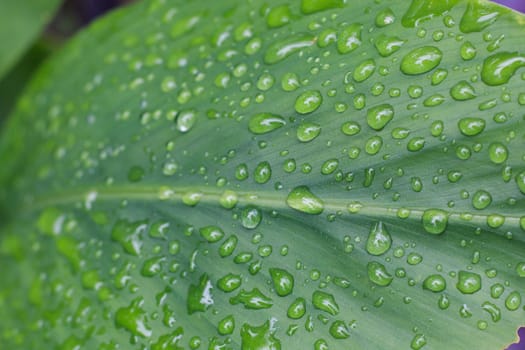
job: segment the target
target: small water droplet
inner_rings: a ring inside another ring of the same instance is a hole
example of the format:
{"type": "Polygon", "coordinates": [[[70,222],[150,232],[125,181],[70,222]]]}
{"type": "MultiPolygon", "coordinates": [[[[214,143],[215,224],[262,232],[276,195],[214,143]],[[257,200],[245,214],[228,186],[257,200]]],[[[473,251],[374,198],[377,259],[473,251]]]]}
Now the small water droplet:
{"type": "Polygon", "coordinates": [[[241,223],[244,228],[249,229],[256,229],[262,220],[262,214],[261,210],[254,206],[249,205],[244,209],[243,210],[241,214],[241,223]]]}
{"type": "Polygon", "coordinates": [[[233,291],[240,287],[242,280],[240,275],[233,274],[229,273],[217,281],[217,287],[222,291],[228,293],[233,291]]]}
{"type": "Polygon", "coordinates": [[[256,167],[254,171],[254,181],[260,184],[264,184],[268,182],[270,180],[272,173],[271,167],[269,162],[265,161],[259,163],[256,167]]]}
{"type": "Polygon", "coordinates": [[[410,345],[411,349],[415,350],[419,350],[423,348],[427,343],[427,342],[426,338],[424,334],[418,333],[413,338],[410,345]]]}
{"type": "Polygon", "coordinates": [[[202,237],[206,239],[209,243],[214,243],[220,240],[224,237],[224,232],[220,227],[216,226],[206,226],[200,228],[199,231],[202,237]]]}
{"type": "Polygon", "coordinates": [[[450,94],[455,100],[459,101],[463,101],[472,99],[476,97],[476,93],[474,89],[471,84],[464,80],[463,80],[452,86],[450,90],[450,94]]]}
{"type": "Polygon", "coordinates": [[[300,142],[309,142],[315,139],[319,135],[321,131],[321,127],[319,124],[315,123],[308,122],[304,122],[298,127],[296,135],[300,142]]]}
{"type": "Polygon", "coordinates": [[[273,303],[272,299],[263,294],[258,288],[254,288],[250,291],[246,291],[242,289],[237,296],[230,298],[230,302],[232,305],[241,304],[247,309],[257,310],[262,309],[266,309],[272,307],[273,303]]]}
{"type": "Polygon", "coordinates": [[[388,104],[383,104],[370,108],[367,112],[367,122],[370,127],[375,130],[380,131],[393,119],[394,115],[394,109],[392,105],[388,104]]]}
{"type": "Polygon", "coordinates": [[[484,119],[472,117],[466,117],[468,118],[464,118],[460,119],[458,123],[458,127],[461,133],[466,136],[474,136],[479,134],[485,129],[486,123],[484,119]]]}
{"type": "Polygon", "coordinates": [[[198,285],[191,284],[188,289],[187,302],[187,308],[188,314],[192,314],[196,312],[204,312],[214,303],[211,291],[213,287],[207,274],[203,274],[200,278],[198,285]]]}
{"type": "Polygon", "coordinates": [[[269,271],[273,282],[274,288],[276,292],[279,296],[284,297],[292,293],[294,286],[294,278],[292,274],[285,270],[280,268],[270,268],[269,271]]]}
{"type": "Polygon", "coordinates": [[[313,35],[301,33],[299,34],[292,35],[281,41],[278,41],[270,45],[265,53],[264,58],[264,62],[267,64],[274,64],[281,61],[291,55],[303,49],[313,45],[315,42],[313,35]]]}
{"type": "Polygon", "coordinates": [[[388,8],[386,8],[378,12],[375,18],[375,25],[380,28],[384,27],[393,23],[394,23],[396,18],[394,13],[393,13],[392,9],[388,8]]]}
{"type": "Polygon", "coordinates": [[[269,113],[261,113],[256,115],[255,115],[250,119],[248,127],[251,132],[255,134],[265,134],[280,128],[285,125],[286,125],[286,121],[281,116],[269,113]]]}
{"type": "Polygon", "coordinates": [[[317,290],[313,292],[312,297],[312,303],[315,308],[328,313],[334,316],[339,313],[339,307],[333,295],[322,291],[317,290]]]}
{"type": "Polygon", "coordinates": [[[392,242],[391,236],[381,220],[373,225],[368,237],[366,245],[366,249],[369,254],[377,256],[386,253],[390,249],[392,242]]]}
{"type": "Polygon", "coordinates": [[[292,14],[290,9],[288,5],[280,5],[282,6],[277,6],[270,9],[266,18],[266,23],[269,28],[277,28],[283,26],[287,24],[291,21],[292,14]]]}
{"type": "Polygon", "coordinates": [[[446,282],[444,278],[440,275],[438,274],[434,274],[425,278],[424,282],[423,283],[423,289],[431,291],[435,293],[440,292],[441,292],[446,289],[446,282]]]}
{"type": "Polygon", "coordinates": [[[329,331],[330,335],[336,339],[346,339],[350,336],[350,332],[348,327],[344,321],[340,320],[335,320],[330,326],[329,331]]]}
{"type": "Polygon", "coordinates": [[[397,36],[389,36],[382,34],[377,37],[374,43],[376,49],[381,56],[387,57],[398,51],[402,47],[406,41],[397,36]]]}
{"type": "Polygon", "coordinates": [[[287,311],[287,316],[292,319],[299,319],[303,317],[306,311],[306,302],[304,298],[298,297],[300,298],[295,299],[290,305],[287,311]]]}
{"type": "Polygon", "coordinates": [[[362,43],[361,38],[361,34],[363,25],[359,23],[354,23],[342,29],[342,30],[339,34],[337,42],[337,48],[340,54],[344,54],[349,53],[360,47],[362,43]]]}
{"type": "Polygon", "coordinates": [[[469,41],[467,41],[461,45],[460,51],[460,55],[462,59],[467,61],[475,58],[477,54],[477,51],[473,44],[469,41]]]}
{"type": "Polygon", "coordinates": [[[438,209],[429,209],[425,210],[422,216],[422,221],[423,227],[428,233],[435,234],[439,234],[443,233],[446,229],[448,221],[448,215],[445,211],[438,209]]]}
{"type": "Polygon", "coordinates": [[[480,190],[476,191],[472,198],[472,205],[475,209],[480,210],[487,208],[491,203],[492,201],[492,197],[490,193],[484,190],[480,190]]]}
{"type": "MultiPolygon", "coordinates": [[[[265,323],[259,326],[252,326],[246,323],[243,324],[240,331],[241,339],[241,348],[246,350],[250,349],[281,350],[281,344],[280,340],[276,338],[274,332],[271,327],[270,321],[266,321],[265,323]]],[[[214,349],[219,349],[218,347],[214,349]]]]}
{"type": "Polygon", "coordinates": [[[353,73],[353,79],[357,82],[362,82],[366,80],[374,73],[376,68],[376,64],[374,60],[372,59],[367,59],[360,63],[355,69],[353,73]]]}
{"type": "Polygon", "coordinates": [[[512,291],[507,297],[505,301],[505,306],[509,311],[513,311],[518,310],[521,305],[522,297],[521,299],[521,294],[517,291],[512,291]]]}
{"type": "Polygon", "coordinates": [[[217,328],[219,334],[224,335],[228,335],[232,334],[235,328],[235,320],[233,315],[228,315],[219,321],[217,328]]]}

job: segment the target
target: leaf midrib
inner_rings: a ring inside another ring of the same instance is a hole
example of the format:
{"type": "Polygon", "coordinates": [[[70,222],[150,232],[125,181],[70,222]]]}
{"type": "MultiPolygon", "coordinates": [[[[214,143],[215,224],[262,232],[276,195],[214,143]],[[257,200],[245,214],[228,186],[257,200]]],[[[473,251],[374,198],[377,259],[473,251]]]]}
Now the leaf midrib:
{"type": "MultiPolygon", "coordinates": [[[[30,212],[43,209],[48,206],[58,206],[78,203],[82,203],[84,208],[89,209],[98,201],[116,201],[129,200],[154,201],[187,205],[182,202],[183,196],[189,193],[200,193],[202,196],[196,206],[203,204],[221,205],[219,201],[225,191],[232,191],[237,195],[238,199],[236,206],[253,205],[266,209],[281,210],[289,210],[300,213],[286,204],[287,191],[273,193],[260,191],[242,191],[226,188],[222,189],[196,186],[178,187],[163,185],[151,186],[115,186],[104,188],[89,187],[72,189],[47,195],[37,196],[30,199],[23,205],[18,212],[30,212]],[[161,199],[159,193],[164,190],[171,190],[169,198],[161,199]]],[[[486,224],[488,216],[495,215],[494,211],[488,214],[469,212],[471,219],[467,220],[462,218],[464,211],[460,211],[433,207],[425,208],[418,207],[396,206],[389,207],[369,205],[361,201],[357,202],[362,206],[357,213],[348,212],[348,205],[351,201],[344,199],[327,198],[320,196],[324,203],[324,209],[323,214],[330,213],[344,213],[351,216],[363,216],[375,218],[397,218],[401,220],[413,220],[420,221],[425,210],[430,209],[439,209],[447,211],[449,223],[460,222],[481,225],[486,224]],[[399,209],[408,209],[410,213],[406,218],[399,218],[397,213],[399,209]]],[[[502,214],[505,218],[505,226],[509,225],[519,227],[521,217],[507,214],[502,214]]]]}

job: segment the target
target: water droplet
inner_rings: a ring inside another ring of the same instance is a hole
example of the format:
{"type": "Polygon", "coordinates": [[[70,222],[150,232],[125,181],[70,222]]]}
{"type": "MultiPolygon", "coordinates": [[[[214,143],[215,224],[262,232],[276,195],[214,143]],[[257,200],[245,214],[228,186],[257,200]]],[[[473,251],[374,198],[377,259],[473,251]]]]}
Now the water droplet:
{"type": "Polygon", "coordinates": [[[254,174],[254,181],[260,184],[263,184],[269,181],[271,177],[272,173],[271,167],[269,162],[265,161],[259,163],[255,169],[254,174]]]}
{"type": "Polygon", "coordinates": [[[367,264],[367,270],[368,276],[371,282],[382,287],[390,285],[393,279],[392,275],[387,271],[385,266],[377,261],[372,261],[367,264]]]}
{"type": "Polygon", "coordinates": [[[519,189],[523,195],[524,193],[525,195],[525,171],[522,171],[522,172],[516,175],[515,179],[519,189]]]}
{"type": "Polygon", "coordinates": [[[230,273],[221,278],[217,281],[217,287],[222,291],[228,293],[233,291],[240,287],[241,283],[241,276],[239,275],[232,274],[230,273]]]}
{"type": "Polygon", "coordinates": [[[410,345],[411,349],[416,350],[422,349],[427,343],[427,341],[425,335],[418,333],[413,338],[410,345]]]}
{"type": "Polygon", "coordinates": [[[283,297],[288,295],[292,293],[294,285],[294,276],[287,271],[283,269],[277,268],[270,268],[269,270],[273,283],[276,292],[279,296],[283,297]]]}
{"type": "Polygon", "coordinates": [[[450,302],[449,298],[446,294],[442,294],[444,295],[441,295],[439,300],[438,301],[438,306],[441,310],[445,310],[446,309],[450,306],[450,302]]]}
{"type": "Polygon", "coordinates": [[[267,64],[274,64],[281,61],[291,55],[303,49],[313,45],[315,42],[314,37],[311,35],[302,33],[289,36],[288,38],[271,44],[265,53],[264,58],[264,62],[267,64]]]}
{"type": "Polygon", "coordinates": [[[322,103],[323,99],[321,93],[317,90],[309,90],[304,92],[298,96],[295,102],[295,109],[297,113],[302,114],[306,114],[311,113],[318,109],[322,103]]]}
{"type": "Polygon", "coordinates": [[[435,293],[440,292],[441,292],[446,289],[446,282],[444,278],[440,275],[438,274],[434,274],[425,278],[424,282],[423,283],[423,289],[431,291],[435,293]]]}
{"type": "Polygon", "coordinates": [[[341,130],[345,135],[352,136],[358,134],[361,130],[361,129],[360,125],[356,122],[351,121],[349,122],[342,123],[341,130]]]}
{"type": "Polygon", "coordinates": [[[482,304],[482,309],[489,313],[493,322],[498,322],[501,318],[501,312],[498,306],[490,302],[487,301],[482,304]]]}
{"type": "Polygon", "coordinates": [[[369,234],[366,245],[366,249],[369,254],[377,256],[381,255],[385,253],[390,249],[392,242],[391,236],[381,220],[373,225],[369,234]]]}
{"type": "Polygon", "coordinates": [[[500,52],[488,57],[484,60],[481,72],[481,78],[486,85],[493,86],[501,85],[507,83],[510,79],[520,67],[525,67],[525,55],[521,55],[517,52],[500,52]]]}
{"type": "Polygon", "coordinates": [[[334,29],[330,28],[326,28],[319,34],[317,43],[320,48],[322,48],[326,47],[332,43],[336,42],[337,40],[337,33],[334,29]]]}
{"type": "Polygon", "coordinates": [[[336,320],[330,325],[329,332],[335,339],[345,339],[349,337],[350,336],[350,332],[348,327],[345,323],[345,322],[340,320],[336,320]]]}
{"type": "Polygon", "coordinates": [[[329,349],[328,344],[325,339],[320,338],[322,339],[317,339],[314,344],[314,350],[327,350],[329,349]]]}
{"type": "Polygon", "coordinates": [[[421,0],[412,0],[410,7],[407,11],[403,16],[402,21],[402,25],[406,27],[415,27],[423,22],[442,15],[449,11],[457,4],[458,0],[437,1],[421,0]]]}
{"type": "Polygon", "coordinates": [[[188,289],[187,302],[187,310],[190,315],[196,312],[204,312],[214,303],[211,291],[213,287],[207,274],[203,274],[200,278],[198,285],[191,284],[188,289]]]}
{"type": "Polygon", "coordinates": [[[177,128],[180,132],[185,133],[189,131],[193,127],[197,120],[197,115],[195,111],[193,110],[186,110],[179,113],[176,118],[176,124],[177,128]]]}
{"type": "Polygon", "coordinates": [[[156,275],[161,272],[162,268],[162,264],[165,260],[165,258],[163,257],[155,257],[145,260],[144,262],[141,270],[141,274],[146,277],[152,277],[156,275]]]}
{"type": "Polygon", "coordinates": [[[260,349],[263,350],[281,350],[281,344],[280,340],[276,338],[274,333],[271,329],[269,320],[260,326],[252,326],[246,323],[243,324],[240,331],[241,339],[241,349],[252,350],[260,349]]]}
{"type": "Polygon", "coordinates": [[[298,297],[300,298],[295,299],[290,305],[287,311],[287,316],[292,319],[299,319],[303,317],[306,311],[306,302],[304,298],[298,297]]]}
{"type": "Polygon", "coordinates": [[[266,296],[257,288],[254,288],[250,291],[246,291],[242,289],[237,296],[230,298],[230,302],[232,305],[241,304],[247,309],[251,309],[255,310],[262,309],[266,309],[272,307],[273,303],[272,299],[266,296]]]}
{"type": "Polygon", "coordinates": [[[130,182],[140,182],[143,178],[145,174],[145,170],[142,167],[138,166],[133,166],[129,169],[127,177],[130,182]]]}
{"type": "Polygon", "coordinates": [[[324,175],[328,175],[333,173],[337,168],[339,164],[339,161],[336,159],[330,159],[326,161],[325,161],[321,167],[321,173],[324,175]]]}
{"type": "Polygon", "coordinates": [[[296,90],[300,85],[298,76],[294,73],[285,73],[282,78],[281,81],[281,86],[284,91],[288,91],[288,92],[296,90]]]}
{"type": "Polygon", "coordinates": [[[460,132],[466,136],[474,136],[479,134],[484,130],[486,125],[485,120],[481,119],[482,118],[466,117],[468,118],[463,118],[459,120],[458,125],[460,132]]]}
{"type": "Polygon", "coordinates": [[[241,216],[241,223],[244,228],[249,229],[255,229],[260,223],[262,219],[262,214],[261,210],[254,206],[249,205],[242,211],[241,216]]]}
{"type": "Polygon", "coordinates": [[[475,273],[467,271],[459,271],[458,276],[458,281],[456,286],[459,291],[464,294],[471,294],[475,293],[481,289],[481,276],[475,273]]]}
{"type": "Polygon", "coordinates": [[[349,53],[360,47],[362,43],[361,38],[361,34],[363,25],[359,23],[354,23],[344,28],[339,34],[337,42],[337,48],[340,54],[344,54],[349,53]]]}
{"type": "Polygon", "coordinates": [[[429,209],[425,210],[422,216],[422,221],[423,227],[428,233],[435,234],[439,234],[443,233],[446,229],[448,221],[448,215],[445,211],[438,209],[429,209]]]}
{"type": "Polygon", "coordinates": [[[498,228],[502,226],[505,222],[505,217],[501,215],[496,214],[492,214],[492,215],[487,216],[487,225],[492,228],[498,228]]]}
{"type": "Polygon", "coordinates": [[[393,119],[394,115],[394,109],[392,105],[388,104],[383,104],[370,108],[367,112],[367,122],[370,127],[375,130],[380,131],[393,119]]]}
{"type": "Polygon", "coordinates": [[[269,28],[275,28],[283,26],[287,24],[291,21],[292,14],[290,9],[288,5],[277,6],[270,9],[266,18],[266,23],[269,28]]]}
{"type": "Polygon", "coordinates": [[[518,309],[521,305],[521,296],[519,292],[517,291],[512,291],[507,297],[505,301],[505,305],[508,310],[510,311],[514,311],[518,309]]]}
{"type": "Polygon", "coordinates": [[[129,254],[139,257],[143,243],[142,237],[145,232],[147,228],[147,221],[142,221],[130,222],[126,220],[120,220],[115,223],[112,229],[111,235],[111,239],[121,244],[122,248],[129,254]]]}
{"type": "Polygon", "coordinates": [[[465,33],[480,32],[487,27],[496,21],[500,15],[507,11],[503,7],[484,1],[475,0],[467,3],[467,7],[461,19],[459,27],[461,31],[465,33]]]}
{"type": "Polygon", "coordinates": [[[448,71],[444,69],[439,68],[435,70],[431,77],[431,84],[435,86],[436,85],[438,85],[445,80],[448,75],[448,71]]]}
{"type": "Polygon", "coordinates": [[[382,34],[377,37],[374,43],[377,51],[382,57],[387,57],[398,51],[404,44],[406,41],[397,36],[389,36],[382,34]]]}
{"type": "Polygon", "coordinates": [[[467,61],[475,58],[477,54],[477,51],[473,44],[469,41],[467,41],[461,45],[460,52],[462,59],[467,61]]]}
{"type": "Polygon", "coordinates": [[[375,25],[380,28],[384,27],[390,24],[394,23],[396,18],[393,12],[390,8],[386,8],[380,11],[379,11],[375,18],[375,25]]]}
{"type": "Polygon", "coordinates": [[[505,289],[503,285],[499,283],[497,283],[491,286],[491,297],[494,298],[498,298],[504,293],[504,289],[505,289]]]}
{"type": "Polygon", "coordinates": [[[360,63],[355,69],[353,73],[353,79],[357,82],[362,82],[369,78],[375,71],[376,67],[376,62],[372,59],[367,59],[360,63]]]}
{"type": "Polygon", "coordinates": [[[480,210],[487,208],[491,203],[492,201],[492,197],[489,192],[483,190],[480,190],[476,191],[472,198],[472,204],[475,209],[480,210]]]}
{"type": "Polygon", "coordinates": [[[321,214],[324,209],[324,205],[323,201],[312,193],[308,187],[304,186],[298,186],[291,191],[288,196],[286,201],[289,206],[294,209],[308,214],[321,214]]]}
{"type": "Polygon", "coordinates": [[[379,136],[375,135],[368,139],[365,144],[365,152],[370,155],[374,155],[378,153],[380,150],[383,144],[383,139],[379,136]]]}
{"type": "Polygon", "coordinates": [[[422,137],[415,137],[411,139],[410,139],[408,143],[407,144],[407,150],[411,152],[415,152],[419,151],[424,148],[426,142],[424,138],[422,137]]]}
{"type": "Polygon", "coordinates": [[[220,198],[219,201],[221,206],[226,209],[231,209],[235,207],[238,201],[238,197],[236,193],[233,191],[227,190],[222,193],[220,198]]]}
{"type": "Polygon", "coordinates": [[[137,336],[147,338],[152,335],[152,330],[149,326],[147,322],[147,317],[145,312],[142,307],[144,303],[144,298],[138,298],[133,300],[129,306],[118,309],[115,314],[115,323],[117,328],[123,328],[130,332],[133,336],[137,336]]]}
{"type": "Polygon", "coordinates": [[[453,86],[450,90],[450,94],[455,100],[459,101],[463,101],[472,99],[476,97],[476,93],[473,87],[467,81],[463,80],[453,86]]]}
{"type": "Polygon", "coordinates": [[[413,252],[411,252],[407,257],[407,263],[410,265],[416,265],[420,264],[423,260],[423,258],[420,254],[413,252]]]}
{"type": "Polygon", "coordinates": [[[431,46],[425,46],[423,47],[417,48],[411,51],[403,57],[400,68],[403,73],[409,75],[417,75],[425,73],[430,71],[439,65],[441,61],[443,54],[437,47],[431,46]]]}
{"type": "Polygon", "coordinates": [[[275,78],[270,74],[266,72],[262,74],[261,75],[258,80],[256,85],[258,89],[262,91],[266,91],[270,89],[273,85],[275,81],[275,78]]]}
{"type": "Polygon", "coordinates": [[[235,328],[235,320],[233,315],[228,315],[221,320],[219,321],[217,329],[220,335],[228,335],[232,334],[235,328]]]}
{"type": "Polygon", "coordinates": [[[333,295],[328,293],[317,290],[313,292],[312,297],[312,303],[315,308],[328,313],[334,316],[339,313],[339,307],[333,295]]]}
{"type": "Polygon", "coordinates": [[[205,238],[208,242],[212,243],[216,242],[220,240],[224,237],[224,233],[222,229],[217,226],[206,226],[201,228],[200,227],[199,231],[202,237],[205,238]]]}
{"type": "Polygon", "coordinates": [[[300,142],[309,142],[315,139],[319,135],[321,131],[321,126],[318,124],[309,122],[305,122],[298,126],[296,135],[300,142]]]}
{"type": "Polygon", "coordinates": [[[280,128],[285,125],[286,125],[286,121],[281,116],[269,113],[261,113],[253,116],[249,121],[248,128],[252,133],[257,134],[265,134],[280,128]]]}
{"type": "Polygon", "coordinates": [[[519,262],[516,266],[516,271],[519,277],[525,277],[525,262],[519,262]]]}

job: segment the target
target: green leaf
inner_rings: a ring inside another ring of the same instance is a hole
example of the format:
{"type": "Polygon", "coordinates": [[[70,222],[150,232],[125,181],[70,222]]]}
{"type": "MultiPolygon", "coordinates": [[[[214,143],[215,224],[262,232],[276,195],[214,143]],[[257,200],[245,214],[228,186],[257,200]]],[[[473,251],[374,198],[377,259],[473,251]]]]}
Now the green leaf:
{"type": "Polygon", "coordinates": [[[11,1],[7,0],[0,3],[0,78],[11,68],[30,46],[37,37],[43,28],[52,17],[62,0],[41,0],[11,1]]]}
{"type": "Polygon", "coordinates": [[[42,68],[20,101],[0,140],[0,197],[1,209],[0,264],[3,268],[0,292],[1,344],[11,349],[54,348],[118,349],[225,349],[500,349],[513,342],[517,328],[525,324],[525,159],[524,16],[484,1],[329,1],[171,2],[151,0],[118,11],[91,26],[42,68]]]}

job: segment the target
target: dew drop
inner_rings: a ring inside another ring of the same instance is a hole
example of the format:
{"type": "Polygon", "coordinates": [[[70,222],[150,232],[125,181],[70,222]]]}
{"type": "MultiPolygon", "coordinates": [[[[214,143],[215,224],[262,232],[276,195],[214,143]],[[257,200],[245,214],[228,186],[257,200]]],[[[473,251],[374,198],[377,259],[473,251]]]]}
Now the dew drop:
{"type": "Polygon", "coordinates": [[[220,227],[216,226],[206,226],[199,229],[201,236],[211,243],[214,243],[220,240],[224,237],[224,232],[220,227]]]}
{"type": "Polygon", "coordinates": [[[361,34],[363,25],[359,23],[354,23],[344,28],[339,34],[337,42],[337,48],[339,53],[344,54],[349,53],[355,50],[362,45],[361,34]]]}
{"type": "Polygon", "coordinates": [[[341,130],[345,135],[352,136],[358,134],[361,130],[359,123],[351,121],[349,122],[342,123],[341,130]]]}
{"type": "Polygon", "coordinates": [[[339,164],[339,161],[336,159],[330,159],[326,161],[325,161],[321,167],[321,174],[326,175],[332,174],[337,168],[339,164]]]}
{"type": "Polygon", "coordinates": [[[514,311],[518,309],[521,305],[521,296],[519,292],[517,291],[512,291],[507,297],[505,301],[505,307],[510,311],[514,311]]]}
{"type": "Polygon", "coordinates": [[[370,155],[374,155],[378,153],[382,147],[383,145],[383,140],[380,136],[376,135],[368,139],[365,144],[365,152],[370,155]]]}
{"type": "Polygon", "coordinates": [[[484,190],[479,190],[477,191],[476,191],[472,198],[472,205],[475,209],[480,210],[487,208],[491,203],[492,201],[492,197],[489,192],[488,192],[484,190]]]}
{"type": "Polygon", "coordinates": [[[446,289],[446,282],[444,278],[440,275],[438,274],[434,274],[425,278],[423,282],[423,289],[428,290],[435,293],[441,292],[446,289]]]}
{"type": "Polygon", "coordinates": [[[483,1],[477,0],[467,2],[467,7],[461,19],[459,27],[463,33],[480,32],[487,27],[495,22],[501,14],[507,11],[503,10],[503,7],[483,1]]]}
{"type": "Polygon", "coordinates": [[[355,69],[353,73],[353,79],[357,82],[362,82],[366,80],[374,73],[376,68],[376,64],[374,60],[372,59],[367,59],[359,64],[355,69]]]}
{"type": "Polygon", "coordinates": [[[366,245],[366,249],[368,253],[372,255],[377,256],[381,255],[385,253],[390,249],[392,242],[391,236],[381,220],[373,225],[369,234],[366,245]]]}
{"type": "Polygon", "coordinates": [[[231,255],[235,249],[237,245],[238,241],[238,238],[234,235],[232,235],[226,239],[221,245],[218,250],[219,254],[223,258],[231,255]]]}
{"type": "Polygon", "coordinates": [[[471,117],[466,117],[468,118],[463,118],[459,120],[458,125],[458,127],[461,133],[466,136],[474,136],[479,134],[485,129],[486,123],[484,119],[471,117]]]}
{"type": "Polygon", "coordinates": [[[317,137],[318,137],[321,131],[321,127],[319,124],[315,123],[308,122],[304,122],[297,128],[297,132],[296,135],[299,141],[304,142],[309,142],[313,140],[317,137]]]}
{"type": "Polygon", "coordinates": [[[144,303],[144,298],[138,298],[133,300],[129,306],[118,309],[115,314],[115,323],[117,328],[122,328],[130,332],[132,335],[147,338],[152,335],[152,330],[149,326],[147,322],[147,318],[145,310],[142,307],[144,303]]]}
{"type": "Polygon", "coordinates": [[[321,93],[317,90],[309,90],[304,92],[298,96],[295,102],[295,109],[297,113],[302,114],[306,114],[311,113],[318,109],[322,103],[323,99],[321,93]]]}
{"type": "Polygon", "coordinates": [[[476,93],[473,87],[467,81],[463,80],[451,87],[450,92],[451,97],[458,101],[463,101],[472,99],[476,97],[476,93]]]}
{"type": "Polygon", "coordinates": [[[222,291],[228,293],[233,291],[240,287],[242,279],[241,281],[241,275],[232,274],[230,273],[221,278],[217,281],[217,287],[222,291]]]}
{"type": "Polygon", "coordinates": [[[193,110],[186,110],[181,112],[180,112],[176,118],[176,124],[177,130],[178,130],[183,133],[189,132],[196,122],[197,118],[197,113],[193,110]]]}
{"type": "Polygon", "coordinates": [[[270,321],[266,321],[265,323],[259,326],[252,326],[246,323],[242,325],[240,332],[241,338],[241,349],[252,350],[260,349],[263,350],[281,350],[281,344],[280,340],[276,338],[274,332],[271,330],[270,321]]]}
{"type": "Polygon", "coordinates": [[[232,305],[241,304],[247,309],[257,310],[262,309],[266,309],[272,307],[273,303],[272,299],[263,294],[258,288],[254,288],[250,291],[246,291],[242,289],[237,296],[230,298],[230,302],[232,305]]]}
{"type": "Polygon", "coordinates": [[[467,41],[461,45],[460,51],[460,55],[463,60],[467,61],[471,60],[475,58],[477,54],[477,51],[473,44],[469,41],[467,41]]]}
{"type": "Polygon", "coordinates": [[[265,134],[280,128],[285,125],[286,125],[286,121],[281,116],[269,113],[261,113],[253,116],[249,121],[248,128],[252,133],[257,134],[265,134]]]}
{"type": "Polygon", "coordinates": [[[501,318],[501,311],[498,306],[490,302],[486,301],[487,302],[482,303],[482,309],[489,313],[493,322],[498,322],[501,318]]]}
{"type": "Polygon", "coordinates": [[[292,274],[285,270],[280,268],[270,268],[269,271],[273,282],[274,288],[276,292],[279,296],[284,297],[292,293],[294,286],[294,278],[292,274]]]}
{"type": "Polygon", "coordinates": [[[290,9],[288,5],[280,5],[282,6],[273,7],[268,13],[266,19],[266,23],[269,28],[277,28],[283,26],[287,24],[291,21],[292,14],[290,9]]]}
{"type": "Polygon", "coordinates": [[[312,46],[315,42],[314,37],[309,34],[296,34],[288,37],[288,38],[281,41],[278,41],[270,45],[265,53],[264,58],[264,62],[267,64],[274,64],[305,48],[312,46]]]}
{"type": "Polygon", "coordinates": [[[262,214],[261,210],[254,206],[249,205],[242,211],[241,216],[241,223],[244,228],[249,229],[253,229],[257,228],[260,223],[262,219],[262,214]]]}
{"type": "Polygon", "coordinates": [[[286,201],[288,206],[294,209],[304,213],[316,215],[322,213],[324,209],[324,204],[322,200],[313,194],[307,186],[298,186],[293,189],[289,194],[286,201]]]}
{"type": "Polygon", "coordinates": [[[346,339],[350,336],[350,332],[348,327],[344,321],[340,320],[335,320],[330,326],[329,331],[330,335],[336,339],[346,339]]]}
{"type": "Polygon", "coordinates": [[[290,305],[287,311],[287,316],[292,319],[299,319],[303,317],[306,311],[306,302],[304,298],[298,297],[300,298],[295,299],[290,305]]]}
{"type": "Polygon", "coordinates": [[[269,162],[265,161],[259,163],[256,167],[254,171],[254,181],[260,184],[264,184],[268,182],[270,180],[272,173],[271,167],[269,162]]]}
{"type": "Polygon", "coordinates": [[[196,312],[204,312],[214,303],[211,291],[213,287],[207,274],[203,274],[200,278],[198,285],[191,284],[188,289],[187,302],[187,308],[188,314],[192,314],[196,312]]]}
{"type": "Polygon", "coordinates": [[[443,233],[446,229],[448,221],[448,215],[445,211],[438,209],[429,209],[425,210],[422,216],[422,221],[423,227],[428,233],[435,234],[439,234],[443,233]]]}
{"type": "Polygon", "coordinates": [[[510,79],[520,67],[525,67],[525,55],[521,55],[517,52],[500,52],[488,57],[484,60],[481,72],[481,78],[486,85],[493,86],[501,85],[507,83],[510,79]]]}
{"type": "Polygon", "coordinates": [[[339,313],[339,307],[333,295],[322,291],[317,290],[313,292],[312,297],[312,303],[315,308],[319,310],[324,311],[334,316],[339,313]]]}
{"type": "Polygon", "coordinates": [[[406,41],[397,36],[389,36],[382,34],[377,37],[374,43],[376,49],[381,56],[387,57],[398,51],[404,44],[406,41]]]}
{"type": "Polygon", "coordinates": [[[305,14],[310,14],[322,11],[336,8],[340,8],[344,6],[345,2],[344,0],[301,0],[301,11],[305,14]]]}
{"type": "Polygon", "coordinates": [[[418,26],[422,22],[429,20],[435,17],[440,16],[451,10],[456,4],[458,0],[437,1],[427,0],[412,0],[410,7],[404,15],[402,19],[402,25],[409,28],[418,26]]]}
{"type": "Polygon", "coordinates": [[[235,328],[235,320],[233,315],[228,315],[219,321],[217,329],[220,335],[227,335],[232,334],[235,328]]]}
{"type": "Polygon", "coordinates": [[[394,115],[394,109],[392,105],[388,104],[383,104],[370,108],[367,112],[367,122],[370,127],[375,130],[380,131],[393,119],[394,115]]]}
{"type": "Polygon", "coordinates": [[[413,338],[410,345],[411,349],[416,350],[422,349],[427,343],[427,342],[426,338],[424,334],[418,333],[413,338]]]}
{"type": "Polygon", "coordinates": [[[375,18],[375,25],[380,28],[387,26],[395,22],[396,17],[395,16],[393,12],[390,8],[386,8],[380,11],[379,11],[375,18]]]}
{"type": "Polygon", "coordinates": [[[371,282],[377,285],[382,287],[390,285],[393,279],[392,275],[387,271],[385,266],[377,261],[372,261],[367,264],[367,273],[369,278],[371,282]]]}
{"type": "Polygon", "coordinates": [[[445,80],[448,75],[448,71],[444,69],[439,68],[435,70],[431,77],[431,84],[435,86],[436,85],[438,85],[445,80]]]}
{"type": "Polygon", "coordinates": [[[456,286],[459,291],[464,294],[471,294],[475,293],[481,289],[481,276],[475,273],[467,271],[459,271],[458,276],[458,281],[456,286]]]}
{"type": "Polygon", "coordinates": [[[423,47],[417,48],[411,51],[403,57],[400,68],[403,73],[409,75],[417,75],[425,73],[430,71],[439,65],[441,61],[443,54],[437,47],[431,46],[425,46],[423,47]]]}
{"type": "Polygon", "coordinates": [[[522,171],[522,172],[516,175],[515,180],[521,193],[524,194],[525,194],[525,171],[522,171]]]}

